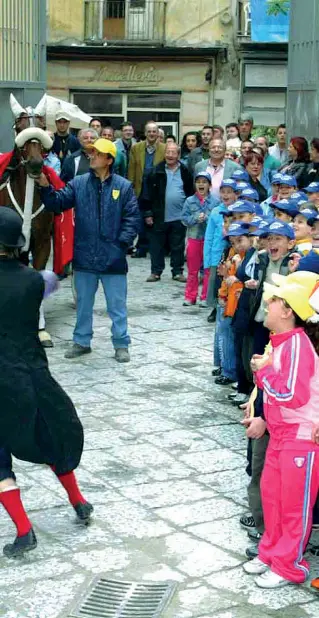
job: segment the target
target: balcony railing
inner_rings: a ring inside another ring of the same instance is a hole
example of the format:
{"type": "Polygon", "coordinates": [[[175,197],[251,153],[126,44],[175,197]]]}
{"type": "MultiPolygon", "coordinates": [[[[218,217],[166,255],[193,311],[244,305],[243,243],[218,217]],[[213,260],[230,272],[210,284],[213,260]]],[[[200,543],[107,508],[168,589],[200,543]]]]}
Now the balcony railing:
{"type": "Polygon", "coordinates": [[[251,39],[251,5],[249,0],[238,0],[237,8],[238,26],[238,37],[246,39],[251,39]]]}
{"type": "Polygon", "coordinates": [[[163,44],[165,40],[166,8],[166,0],[85,0],[85,20],[84,37],[87,42],[96,43],[124,43],[131,44],[142,43],[163,44]]]}

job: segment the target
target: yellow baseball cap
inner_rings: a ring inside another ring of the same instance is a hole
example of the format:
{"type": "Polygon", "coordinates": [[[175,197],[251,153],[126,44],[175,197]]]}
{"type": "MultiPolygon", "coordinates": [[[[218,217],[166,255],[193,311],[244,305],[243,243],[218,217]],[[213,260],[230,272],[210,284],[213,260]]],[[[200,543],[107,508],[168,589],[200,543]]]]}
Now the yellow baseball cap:
{"type": "Polygon", "coordinates": [[[103,138],[98,138],[94,143],[90,144],[87,145],[86,148],[95,149],[99,152],[105,154],[110,154],[115,160],[117,153],[117,149],[114,143],[111,141],[107,139],[103,138]]]}
{"type": "Polygon", "coordinates": [[[264,288],[263,299],[266,301],[273,297],[277,297],[283,299],[302,320],[306,321],[313,317],[316,313],[310,304],[309,301],[319,281],[319,275],[306,271],[298,271],[285,276],[273,273],[272,278],[274,284],[264,283],[264,288]]]}

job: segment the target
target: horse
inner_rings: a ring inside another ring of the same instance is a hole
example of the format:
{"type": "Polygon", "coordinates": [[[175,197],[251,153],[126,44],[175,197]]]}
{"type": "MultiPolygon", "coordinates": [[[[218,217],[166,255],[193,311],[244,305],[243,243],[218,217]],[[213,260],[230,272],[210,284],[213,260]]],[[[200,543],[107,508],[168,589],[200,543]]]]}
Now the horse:
{"type": "MultiPolygon", "coordinates": [[[[37,270],[45,269],[51,250],[51,236],[53,224],[53,214],[46,211],[41,203],[39,189],[34,180],[40,176],[43,166],[43,159],[44,151],[50,150],[52,146],[52,141],[48,134],[41,128],[30,127],[20,130],[15,139],[15,146],[12,153],[7,153],[0,158],[0,207],[9,205],[17,211],[23,220],[23,233],[26,239],[21,255],[21,262],[29,264],[29,255],[32,254],[32,265],[37,270]]],[[[44,347],[52,347],[53,345],[50,335],[45,331],[43,308],[40,313],[39,333],[40,341],[44,347]]],[[[23,122],[27,116],[22,115],[23,122]]]]}

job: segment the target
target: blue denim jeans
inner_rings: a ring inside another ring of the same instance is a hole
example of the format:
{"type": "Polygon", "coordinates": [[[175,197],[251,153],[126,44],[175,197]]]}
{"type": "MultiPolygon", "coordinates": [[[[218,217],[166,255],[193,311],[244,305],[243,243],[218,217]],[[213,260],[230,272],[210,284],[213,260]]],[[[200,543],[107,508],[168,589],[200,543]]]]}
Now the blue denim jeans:
{"type": "Polygon", "coordinates": [[[231,325],[232,321],[232,317],[224,317],[224,307],[218,306],[217,311],[219,315],[219,344],[221,363],[222,375],[235,381],[237,380],[236,365],[236,361],[233,330],[231,325]]]}
{"type": "Polygon", "coordinates": [[[84,347],[89,347],[93,334],[93,309],[96,291],[101,280],[106,301],[107,311],[112,322],[111,332],[112,334],[112,342],[115,349],[120,348],[127,348],[130,343],[130,338],[127,332],[127,308],[126,304],[127,292],[127,278],[125,274],[120,275],[114,274],[101,274],[82,271],[74,271],[74,281],[77,298],[77,318],[73,336],[73,341],[84,347]]]}
{"type": "Polygon", "coordinates": [[[221,356],[220,351],[221,353],[220,338],[220,333],[221,313],[223,312],[223,308],[222,308],[218,305],[217,304],[216,313],[215,334],[214,343],[213,356],[214,366],[217,367],[221,367],[221,356]]]}

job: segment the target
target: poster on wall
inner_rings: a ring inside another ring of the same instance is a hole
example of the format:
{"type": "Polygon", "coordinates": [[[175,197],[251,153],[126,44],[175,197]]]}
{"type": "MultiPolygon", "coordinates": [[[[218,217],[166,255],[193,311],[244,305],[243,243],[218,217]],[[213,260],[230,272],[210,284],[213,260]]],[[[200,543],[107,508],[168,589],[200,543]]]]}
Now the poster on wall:
{"type": "Polygon", "coordinates": [[[251,40],[258,42],[287,42],[289,37],[289,11],[287,15],[281,13],[276,15],[268,15],[267,11],[269,4],[267,0],[250,0],[251,20],[251,40]]]}

